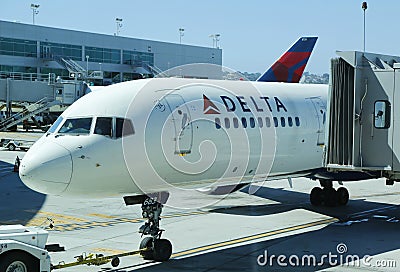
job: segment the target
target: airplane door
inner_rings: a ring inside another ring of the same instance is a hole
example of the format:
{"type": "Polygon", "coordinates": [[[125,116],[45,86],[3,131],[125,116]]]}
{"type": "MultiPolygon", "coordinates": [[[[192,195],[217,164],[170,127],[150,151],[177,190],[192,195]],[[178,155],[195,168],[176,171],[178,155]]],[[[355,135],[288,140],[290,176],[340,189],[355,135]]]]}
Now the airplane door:
{"type": "Polygon", "coordinates": [[[318,136],[317,141],[317,145],[324,145],[325,141],[325,136],[326,116],[326,106],[325,104],[320,97],[311,97],[309,99],[311,103],[315,113],[315,117],[317,118],[318,122],[318,127],[317,134],[318,136]]]}
{"type": "Polygon", "coordinates": [[[174,139],[175,143],[175,154],[187,154],[191,153],[193,134],[192,125],[189,110],[182,96],[175,94],[170,94],[165,97],[170,109],[171,113],[171,117],[173,121],[175,130],[175,135],[174,139]]]}

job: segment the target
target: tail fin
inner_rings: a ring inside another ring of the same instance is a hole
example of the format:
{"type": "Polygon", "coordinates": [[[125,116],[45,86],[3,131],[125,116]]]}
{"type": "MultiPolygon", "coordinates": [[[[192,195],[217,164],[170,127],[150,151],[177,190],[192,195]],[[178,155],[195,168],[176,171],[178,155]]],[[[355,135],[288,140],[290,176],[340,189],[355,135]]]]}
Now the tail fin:
{"type": "Polygon", "coordinates": [[[317,37],[301,37],[296,43],[275,62],[264,74],[257,79],[257,81],[266,82],[281,82],[298,83],[300,80],[315,44],[317,40],[317,37]]]}

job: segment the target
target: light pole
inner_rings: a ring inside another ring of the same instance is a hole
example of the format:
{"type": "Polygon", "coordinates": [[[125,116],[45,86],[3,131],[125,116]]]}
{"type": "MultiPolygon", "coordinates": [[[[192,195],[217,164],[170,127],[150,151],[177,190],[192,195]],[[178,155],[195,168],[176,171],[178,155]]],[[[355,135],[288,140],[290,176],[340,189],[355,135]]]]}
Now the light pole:
{"type": "Polygon", "coordinates": [[[86,76],[87,78],[89,74],[88,65],[89,55],[86,55],[86,76]]]}
{"type": "Polygon", "coordinates": [[[119,36],[120,31],[120,27],[121,29],[123,25],[122,23],[123,19],[121,18],[117,18],[115,19],[116,23],[116,36],[119,36]]]}
{"type": "Polygon", "coordinates": [[[33,18],[33,25],[35,25],[35,15],[37,15],[39,13],[38,8],[41,6],[38,4],[33,4],[32,2],[31,6],[33,18]]]}
{"type": "Polygon", "coordinates": [[[218,45],[219,40],[220,42],[220,36],[222,35],[218,34],[213,34],[209,35],[210,39],[211,37],[213,41],[213,48],[219,48],[218,45]]]}
{"type": "Polygon", "coordinates": [[[183,28],[179,28],[179,33],[180,41],[180,45],[182,42],[182,38],[184,35],[184,33],[185,29],[183,28]]]}
{"type": "Polygon", "coordinates": [[[212,34],[208,36],[211,38],[212,38],[213,44],[212,43],[212,48],[215,48],[215,36],[216,35],[212,34]]]}
{"type": "Polygon", "coordinates": [[[220,40],[220,36],[222,35],[219,34],[215,34],[215,47],[218,48],[219,48],[218,43],[220,40]]]}
{"type": "Polygon", "coordinates": [[[363,13],[364,13],[363,17],[364,21],[363,28],[363,50],[365,54],[366,46],[366,14],[367,6],[367,2],[363,2],[362,5],[363,13]]]}

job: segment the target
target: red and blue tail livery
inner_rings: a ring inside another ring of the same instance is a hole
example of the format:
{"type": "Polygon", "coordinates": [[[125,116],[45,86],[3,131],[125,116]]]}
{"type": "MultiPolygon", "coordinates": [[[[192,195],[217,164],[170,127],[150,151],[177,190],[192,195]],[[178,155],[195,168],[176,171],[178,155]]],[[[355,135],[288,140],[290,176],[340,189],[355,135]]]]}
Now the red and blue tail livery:
{"type": "Polygon", "coordinates": [[[317,37],[302,37],[286,52],[262,75],[256,81],[267,82],[280,82],[295,83],[299,83],[300,80],[315,44],[317,40],[317,37]]]}

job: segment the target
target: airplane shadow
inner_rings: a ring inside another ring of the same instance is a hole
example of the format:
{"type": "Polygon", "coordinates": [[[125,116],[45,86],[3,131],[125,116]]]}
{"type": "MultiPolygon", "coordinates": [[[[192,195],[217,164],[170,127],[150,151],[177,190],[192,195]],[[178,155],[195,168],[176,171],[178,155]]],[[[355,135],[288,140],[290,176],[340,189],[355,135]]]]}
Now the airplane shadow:
{"type": "Polygon", "coordinates": [[[138,267],[127,267],[109,271],[123,272],[134,271],[206,271],[265,271],[269,270],[278,271],[313,271],[326,269],[331,267],[360,269],[360,268],[344,265],[340,267],[341,263],[346,263],[346,257],[355,256],[361,260],[365,255],[376,256],[367,260],[373,267],[379,259],[376,255],[399,249],[398,234],[400,223],[395,221],[390,222],[387,218],[400,218],[400,210],[398,205],[371,202],[363,200],[351,200],[347,206],[330,208],[326,207],[314,207],[308,203],[309,194],[263,187],[256,194],[257,196],[275,200],[281,202],[277,204],[257,206],[253,205],[211,210],[211,212],[251,216],[259,216],[280,213],[301,208],[338,218],[342,221],[355,220],[350,224],[331,224],[320,229],[260,242],[254,242],[249,244],[180,259],[173,259],[167,262],[138,269],[138,267]],[[274,255],[278,256],[282,254],[286,257],[287,266],[282,266],[277,263],[277,257],[264,266],[257,264],[257,257],[264,254],[266,249],[268,256],[274,255]],[[306,260],[302,266],[301,257],[313,255],[316,259],[316,267],[313,263],[309,264],[306,260]],[[293,255],[297,256],[300,261],[300,266],[289,264],[288,258],[293,255]],[[344,243],[348,250],[342,254],[338,254],[337,245],[344,243]],[[337,255],[330,260],[325,256],[330,253],[337,255]],[[388,217],[374,217],[377,213],[388,217]],[[368,210],[374,210],[366,214],[359,213],[368,210]]]}
{"type": "Polygon", "coordinates": [[[20,179],[18,173],[13,172],[13,165],[0,160],[0,224],[20,224],[24,225],[32,219],[41,208],[46,199],[45,195],[33,191],[24,185],[20,179]]]}
{"type": "MultiPolygon", "coordinates": [[[[310,204],[308,193],[289,191],[282,188],[272,188],[262,187],[257,191],[253,195],[266,199],[275,201],[280,203],[275,204],[261,205],[249,205],[215,209],[209,211],[211,212],[249,216],[262,216],[279,213],[290,211],[296,209],[303,209],[336,218],[342,221],[350,220],[355,214],[368,210],[376,210],[378,214],[380,209],[389,210],[398,208],[398,205],[394,205],[383,203],[366,201],[363,199],[358,199],[352,200],[351,198],[346,206],[331,207],[319,206],[314,206],[310,204]]],[[[243,189],[242,193],[248,193],[247,189],[243,189]]]]}

